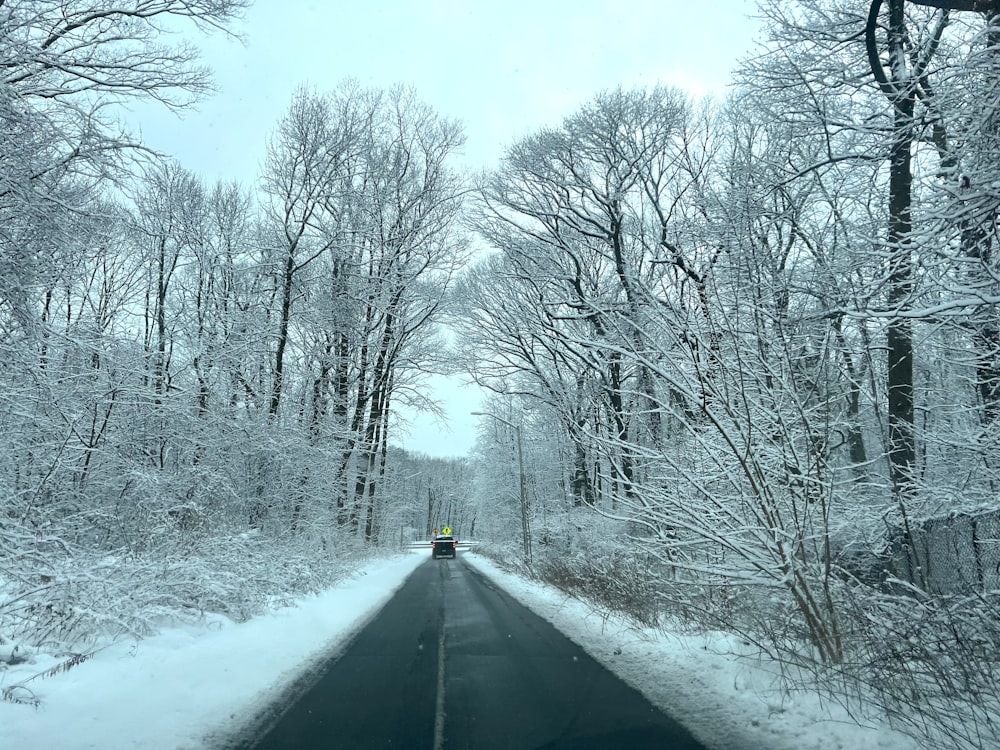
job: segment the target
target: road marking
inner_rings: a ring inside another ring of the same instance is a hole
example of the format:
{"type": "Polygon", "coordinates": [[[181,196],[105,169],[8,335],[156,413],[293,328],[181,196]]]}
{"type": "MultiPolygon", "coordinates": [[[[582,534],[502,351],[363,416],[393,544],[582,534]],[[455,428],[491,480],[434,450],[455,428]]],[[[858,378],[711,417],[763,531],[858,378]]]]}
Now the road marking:
{"type": "Polygon", "coordinates": [[[445,633],[444,612],[442,607],[439,629],[438,650],[438,660],[436,694],[435,716],[433,746],[434,750],[442,750],[444,739],[444,701],[445,679],[445,633]]]}

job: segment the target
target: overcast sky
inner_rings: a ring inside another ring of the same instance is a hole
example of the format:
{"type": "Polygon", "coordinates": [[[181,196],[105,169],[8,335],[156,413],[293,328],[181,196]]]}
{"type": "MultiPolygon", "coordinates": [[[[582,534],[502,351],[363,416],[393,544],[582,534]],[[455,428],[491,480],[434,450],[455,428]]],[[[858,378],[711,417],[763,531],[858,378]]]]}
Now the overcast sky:
{"type": "MultiPolygon", "coordinates": [[[[219,36],[200,42],[220,90],[181,119],[151,107],[136,108],[131,126],[140,129],[147,145],[177,158],[183,166],[207,178],[255,182],[267,138],[301,84],[328,91],[348,77],[369,86],[388,87],[400,83],[413,85],[419,96],[441,114],[462,121],[468,138],[462,160],[473,169],[495,165],[507,145],[543,126],[556,124],[603,89],[664,84],[681,87],[696,95],[723,95],[736,62],[751,50],[757,31],[755,0],[434,0],[257,0],[240,27],[245,45],[219,36]]],[[[448,426],[418,417],[408,439],[397,438],[405,447],[433,455],[466,455],[474,440],[476,392],[452,383],[439,385],[439,395],[447,400],[448,426]]]]}

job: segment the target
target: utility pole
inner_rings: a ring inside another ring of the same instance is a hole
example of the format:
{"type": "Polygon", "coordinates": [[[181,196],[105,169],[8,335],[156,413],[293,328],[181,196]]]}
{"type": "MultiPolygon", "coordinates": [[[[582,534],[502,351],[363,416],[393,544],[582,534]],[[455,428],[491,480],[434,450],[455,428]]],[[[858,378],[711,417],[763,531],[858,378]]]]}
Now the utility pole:
{"type": "Polygon", "coordinates": [[[529,567],[532,563],[532,557],[530,527],[523,453],[522,431],[521,426],[495,414],[483,412],[471,412],[472,415],[489,417],[510,427],[515,431],[518,463],[520,505],[521,513],[523,559],[529,567]]]}

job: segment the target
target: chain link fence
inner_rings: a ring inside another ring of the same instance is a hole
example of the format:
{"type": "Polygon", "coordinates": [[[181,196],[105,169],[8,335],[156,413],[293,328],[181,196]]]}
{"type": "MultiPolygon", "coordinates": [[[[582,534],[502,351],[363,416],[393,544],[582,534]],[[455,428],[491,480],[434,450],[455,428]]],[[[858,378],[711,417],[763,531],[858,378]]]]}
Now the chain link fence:
{"type": "Polygon", "coordinates": [[[907,581],[930,593],[942,594],[982,592],[1000,589],[1000,509],[974,514],[960,513],[947,517],[931,518],[910,526],[909,533],[903,528],[895,527],[890,534],[888,570],[893,577],[907,581]]]}

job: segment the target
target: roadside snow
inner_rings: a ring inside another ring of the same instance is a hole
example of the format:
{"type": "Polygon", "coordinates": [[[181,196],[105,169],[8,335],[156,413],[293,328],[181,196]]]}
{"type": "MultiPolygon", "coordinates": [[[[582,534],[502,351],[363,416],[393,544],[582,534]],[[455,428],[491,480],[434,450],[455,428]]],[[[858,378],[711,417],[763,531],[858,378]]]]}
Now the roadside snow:
{"type": "MultiPolygon", "coordinates": [[[[42,704],[37,708],[0,702],[0,748],[14,750],[199,750],[239,731],[307,671],[338,651],[388,600],[427,555],[421,551],[375,562],[323,594],[304,598],[296,605],[239,625],[218,616],[202,627],[172,628],[137,643],[116,643],[71,670],[26,683],[42,704]]],[[[694,732],[706,745],[721,750],[851,750],[858,748],[913,750],[918,746],[911,739],[885,728],[859,729],[843,712],[808,694],[785,695],[773,689],[767,664],[736,659],[732,654],[747,650],[729,636],[676,636],[638,629],[619,619],[607,618],[557,590],[504,572],[479,555],[464,553],[461,561],[471,565],[546,619],[694,732]]],[[[17,684],[66,660],[42,656],[0,671],[0,687],[17,684]]]]}

